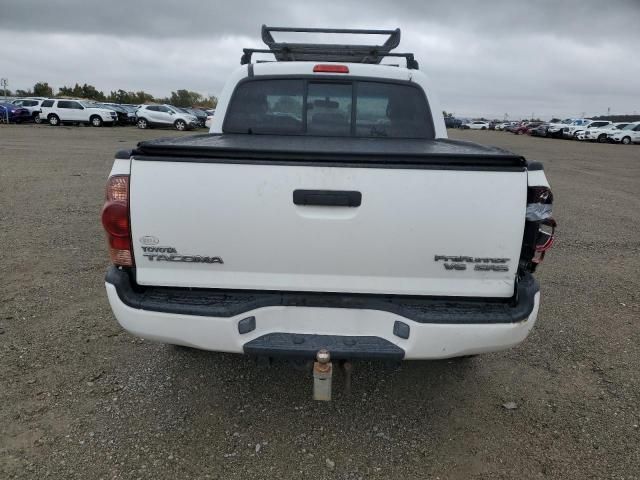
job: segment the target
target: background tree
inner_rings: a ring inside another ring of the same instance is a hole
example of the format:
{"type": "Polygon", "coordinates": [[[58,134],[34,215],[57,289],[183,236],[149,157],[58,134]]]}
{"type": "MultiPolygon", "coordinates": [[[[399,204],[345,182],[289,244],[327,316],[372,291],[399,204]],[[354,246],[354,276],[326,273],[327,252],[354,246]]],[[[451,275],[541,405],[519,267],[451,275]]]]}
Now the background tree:
{"type": "Polygon", "coordinates": [[[58,95],[61,96],[68,96],[99,101],[105,101],[107,98],[102,91],[98,91],[93,85],[86,84],[80,85],[76,83],[73,88],[65,86],[60,87],[58,95]]]}
{"type": "Polygon", "coordinates": [[[134,92],[121,89],[115,91],[111,91],[107,97],[107,101],[115,103],[126,104],[143,104],[153,102],[155,100],[152,95],[142,91],[134,92]]]}
{"type": "Polygon", "coordinates": [[[201,102],[203,99],[202,95],[196,92],[191,91],[184,89],[180,89],[182,90],[172,91],[167,103],[180,107],[191,107],[201,102]]]}
{"type": "MultiPolygon", "coordinates": [[[[128,91],[121,89],[111,91],[106,95],[94,86],[86,83],[82,85],[76,83],[72,86],[63,85],[59,88],[56,97],[72,97],[103,102],[107,101],[112,103],[131,104],[137,105],[151,103],[166,103],[182,107],[190,107],[213,108],[217,106],[218,99],[214,96],[206,96],[199,93],[185,89],[181,89],[171,92],[171,97],[161,98],[154,98],[154,96],[142,90],[138,91],[128,91]]],[[[54,96],[53,89],[47,82],[37,82],[33,88],[33,92],[26,90],[19,90],[15,93],[20,96],[34,96],[50,97],[54,96]]]]}
{"type": "Polygon", "coordinates": [[[218,101],[217,97],[213,96],[208,96],[199,104],[197,105],[204,108],[208,108],[215,109],[217,106],[218,101]]]}
{"type": "Polygon", "coordinates": [[[73,90],[71,87],[63,86],[59,88],[58,92],[58,96],[73,96],[73,90]]]}
{"type": "Polygon", "coordinates": [[[124,104],[132,103],[131,100],[132,92],[128,92],[124,90],[120,89],[116,91],[111,91],[107,98],[109,102],[124,104]]]}
{"type": "Polygon", "coordinates": [[[53,90],[49,85],[47,82],[38,82],[34,85],[33,90],[33,96],[48,97],[52,97],[53,95],[53,90]]]}
{"type": "Polygon", "coordinates": [[[133,94],[133,100],[135,100],[130,103],[139,104],[143,104],[153,102],[155,101],[154,96],[143,91],[138,91],[133,94]]]}
{"type": "Polygon", "coordinates": [[[89,85],[85,83],[81,88],[81,92],[82,92],[81,96],[84,98],[101,101],[105,101],[106,97],[102,91],[98,91],[93,85],[89,85]]]}

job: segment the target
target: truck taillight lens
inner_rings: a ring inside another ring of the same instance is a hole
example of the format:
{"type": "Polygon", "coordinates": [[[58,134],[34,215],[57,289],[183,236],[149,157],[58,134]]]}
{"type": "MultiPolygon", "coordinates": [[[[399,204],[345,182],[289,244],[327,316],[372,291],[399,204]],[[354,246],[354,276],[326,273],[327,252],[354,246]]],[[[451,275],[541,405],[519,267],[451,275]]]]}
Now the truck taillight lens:
{"type": "Polygon", "coordinates": [[[105,202],[102,211],[101,218],[103,226],[106,232],[111,259],[114,264],[120,266],[134,266],[132,247],[129,211],[129,175],[116,175],[109,178],[106,189],[105,202]]]}
{"type": "Polygon", "coordinates": [[[548,219],[540,222],[536,239],[535,252],[532,261],[534,264],[538,264],[542,262],[544,258],[545,252],[553,246],[555,239],[555,234],[556,222],[552,217],[548,219]]]}
{"type": "Polygon", "coordinates": [[[553,217],[552,206],[553,208],[553,195],[549,187],[535,186],[528,188],[527,197],[527,204],[526,219],[533,229],[532,234],[532,242],[529,243],[532,254],[530,261],[533,265],[537,265],[543,261],[546,251],[550,249],[553,245],[555,240],[555,231],[557,224],[553,217]]]}

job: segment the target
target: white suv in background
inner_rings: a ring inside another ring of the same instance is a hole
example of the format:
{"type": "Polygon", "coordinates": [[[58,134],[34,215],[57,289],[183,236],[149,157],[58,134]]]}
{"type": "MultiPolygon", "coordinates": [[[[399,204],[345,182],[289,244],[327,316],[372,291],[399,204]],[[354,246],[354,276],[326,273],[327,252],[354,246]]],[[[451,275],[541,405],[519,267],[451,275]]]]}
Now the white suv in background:
{"type": "Polygon", "coordinates": [[[40,106],[44,99],[45,98],[20,98],[10,102],[14,105],[27,109],[30,113],[36,123],[42,123],[39,116],[40,110],[40,106]]]}
{"type": "Polygon", "coordinates": [[[629,124],[621,130],[617,131],[608,134],[608,140],[617,143],[621,143],[625,145],[628,145],[632,143],[640,143],[640,122],[635,122],[629,124]]]}
{"type": "Polygon", "coordinates": [[[597,120],[593,120],[588,123],[582,127],[576,128],[573,132],[573,139],[584,140],[585,132],[591,129],[597,128],[601,128],[606,127],[612,124],[612,121],[597,120]]]}
{"type": "Polygon", "coordinates": [[[573,123],[574,119],[565,119],[559,122],[554,122],[550,123],[547,132],[547,136],[557,138],[562,137],[564,128],[573,123]]]}
{"type": "Polygon", "coordinates": [[[574,139],[574,133],[578,130],[583,130],[593,121],[590,119],[574,119],[570,124],[566,125],[562,128],[562,137],[566,139],[574,139]]]}
{"type": "Polygon", "coordinates": [[[117,120],[117,113],[112,110],[100,107],[86,101],[62,99],[47,99],[42,102],[40,108],[40,117],[41,121],[48,121],[50,125],[55,126],[66,123],[89,124],[95,127],[99,127],[105,124],[114,124],[117,120]]]}
{"type": "Polygon", "coordinates": [[[183,131],[198,127],[198,119],[193,115],[184,112],[170,105],[143,105],[136,112],[138,128],[143,129],[151,127],[173,127],[177,130],[183,131]]]}
{"type": "Polygon", "coordinates": [[[630,122],[622,122],[618,123],[614,123],[610,124],[600,127],[591,127],[577,135],[578,140],[596,141],[600,143],[607,143],[608,141],[607,135],[610,133],[612,134],[626,127],[630,122]]]}

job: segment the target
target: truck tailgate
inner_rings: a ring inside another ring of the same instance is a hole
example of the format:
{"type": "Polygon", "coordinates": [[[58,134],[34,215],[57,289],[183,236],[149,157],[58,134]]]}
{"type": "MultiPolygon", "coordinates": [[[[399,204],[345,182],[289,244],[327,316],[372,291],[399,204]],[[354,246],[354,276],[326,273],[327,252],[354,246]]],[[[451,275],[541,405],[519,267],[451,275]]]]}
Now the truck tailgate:
{"type": "Polygon", "coordinates": [[[237,289],[495,297],[512,297],[522,239],[526,207],[527,173],[525,168],[456,168],[375,164],[350,166],[327,163],[264,162],[188,159],[155,158],[142,154],[131,161],[130,209],[137,282],[142,285],[237,289]]]}

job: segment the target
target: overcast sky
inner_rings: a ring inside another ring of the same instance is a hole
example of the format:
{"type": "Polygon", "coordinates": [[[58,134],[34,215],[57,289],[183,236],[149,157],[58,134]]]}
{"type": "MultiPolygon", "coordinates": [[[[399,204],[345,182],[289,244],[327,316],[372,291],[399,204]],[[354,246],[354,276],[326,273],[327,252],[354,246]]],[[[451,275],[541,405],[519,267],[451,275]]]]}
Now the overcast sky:
{"type": "Polygon", "coordinates": [[[640,113],[640,0],[597,0],[473,1],[379,0],[306,2],[298,0],[257,0],[253,1],[173,0],[0,0],[0,76],[9,78],[10,90],[31,88],[36,81],[47,81],[55,88],[77,82],[93,84],[100,90],[145,90],[157,96],[167,96],[173,89],[184,88],[218,96],[229,72],[238,66],[242,47],[260,47],[260,25],[371,28],[402,28],[400,51],[414,51],[421,69],[431,77],[444,108],[460,116],[520,117],[534,115],[543,117],[605,114],[610,107],[612,113],[640,113]]]}

